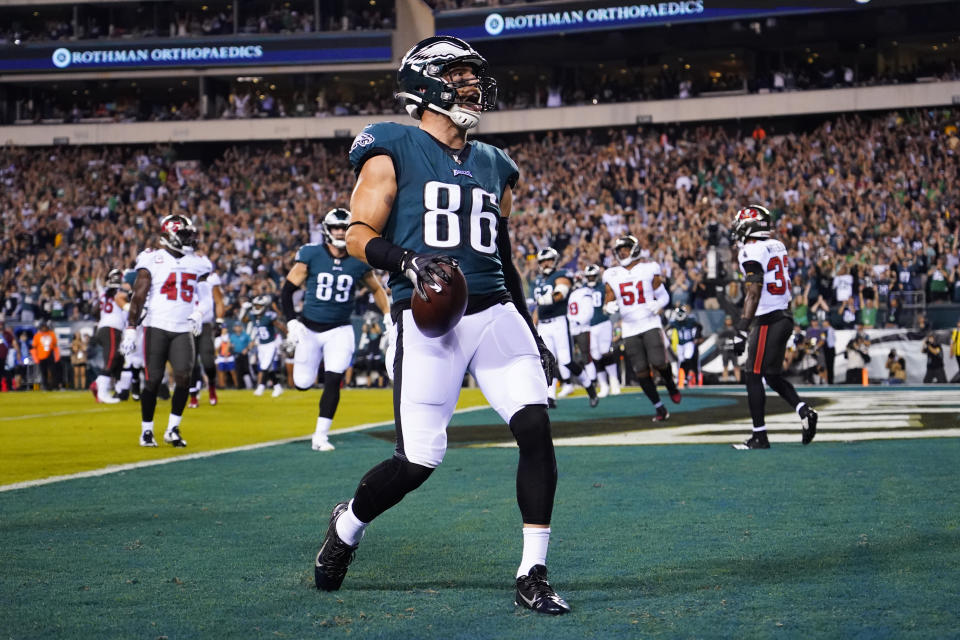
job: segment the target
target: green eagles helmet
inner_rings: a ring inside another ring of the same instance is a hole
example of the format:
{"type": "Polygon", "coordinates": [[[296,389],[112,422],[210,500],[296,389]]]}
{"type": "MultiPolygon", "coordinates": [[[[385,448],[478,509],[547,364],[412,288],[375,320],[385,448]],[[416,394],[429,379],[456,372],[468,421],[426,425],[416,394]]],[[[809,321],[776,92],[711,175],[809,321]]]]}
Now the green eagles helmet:
{"type": "Polygon", "coordinates": [[[481,112],[496,109],[497,87],[495,79],[487,75],[487,61],[465,41],[451,36],[434,36],[422,40],[408,51],[402,59],[397,76],[399,90],[395,96],[404,100],[405,109],[413,117],[419,120],[424,110],[428,109],[447,116],[461,129],[470,129],[478,126],[481,112]],[[471,66],[476,78],[468,80],[449,82],[443,77],[450,68],[461,65],[471,66]],[[458,96],[458,89],[468,86],[477,87],[477,92],[468,96],[458,96]]]}
{"type": "Polygon", "coordinates": [[[349,225],[351,217],[350,211],[339,207],[330,210],[324,217],[322,223],[322,228],[323,234],[327,242],[337,248],[342,249],[346,247],[346,241],[345,236],[340,239],[335,239],[332,233],[332,229],[343,229],[345,232],[349,225]]]}
{"type": "Polygon", "coordinates": [[[536,258],[538,263],[538,267],[543,275],[548,276],[555,271],[559,257],[557,250],[551,247],[546,247],[538,251],[536,258]],[[546,262],[552,263],[548,265],[543,264],[546,262]]]}

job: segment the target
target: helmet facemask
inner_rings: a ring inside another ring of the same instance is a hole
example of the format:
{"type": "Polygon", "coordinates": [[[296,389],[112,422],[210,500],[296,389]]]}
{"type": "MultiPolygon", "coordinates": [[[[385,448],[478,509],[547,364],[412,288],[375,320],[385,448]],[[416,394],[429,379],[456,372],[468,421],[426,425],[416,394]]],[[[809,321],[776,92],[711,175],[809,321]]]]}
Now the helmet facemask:
{"type": "Polygon", "coordinates": [[[123,282],[123,272],[119,269],[112,269],[108,274],[106,280],[106,287],[111,288],[118,288],[122,286],[123,282]]]}
{"type": "Polygon", "coordinates": [[[627,235],[617,240],[614,249],[615,256],[620,264],[620,265],[626,267],[641,257],[641,248],[638,240],[635,236],[627,235]],[[621,250],[629,248],[629,254],[626,254],[621,250]]]}
{"type": "Polygon", "coordinates": [[[600,274],[600,269],[598,265],[593,264],[588,266],[584,269],[583,275],[586,282],[589,286],[595,286],[599,282],[600,274]]]}
{"type": "Polygon", "coordinates": [[[772,214],[764,207],[759,205],[748,205],[737,212],[733,225],[732,234],[737,244],[742,245],[748,240],[762,240],[770,238],[773,228],[772,214]]]}

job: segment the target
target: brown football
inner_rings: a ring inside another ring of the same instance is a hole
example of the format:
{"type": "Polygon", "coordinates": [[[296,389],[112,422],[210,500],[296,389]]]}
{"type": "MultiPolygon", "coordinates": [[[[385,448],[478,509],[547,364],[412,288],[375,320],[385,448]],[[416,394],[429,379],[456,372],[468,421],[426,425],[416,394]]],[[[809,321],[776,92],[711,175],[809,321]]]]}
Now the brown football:
{"type": "Polygon", "coordinates": [[[460,268],[441,263],[440,267],[450,276],[450,282],[446,283],[440,280],[441,289],[438,293],[428,286],[426,290],[429,299],[426,301],[414,292],[411,297],[411,308],[414,320],[419,330],[425,335],[432,338],[439,337],[446,334],[458,323],[465,313],[468,294],[466,280],[460,268]]]}

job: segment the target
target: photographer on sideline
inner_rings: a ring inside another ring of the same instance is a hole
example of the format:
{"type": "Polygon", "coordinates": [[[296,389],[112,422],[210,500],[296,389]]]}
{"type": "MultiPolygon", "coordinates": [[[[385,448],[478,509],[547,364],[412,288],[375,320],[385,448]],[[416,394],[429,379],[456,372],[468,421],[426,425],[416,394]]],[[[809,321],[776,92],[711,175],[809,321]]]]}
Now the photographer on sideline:
{"type": "Polygon", "coordinates": [[[885,384],[892,385],[906,383],[906,362],[904,357],[898,355],[896,350],[892,349],[889,353],[885,366],[888,371],[888,378],[885,384]]]}
{"type": "Polygon", "coordinates": [[[847,359],[847,369],[845,381],[846,384],[861,384],[864,369],[866,365],[870,360],[869,351],[869,342],[861,334],[857,334],[847,345],[845,351],[845,356],[847,359]]]}
{"type": "Polygon", "coordinates": [[[944,356],[942,347],[937,342],[935,334],[931,332],[927,336],[923,344],[922,352],[927,356],[927,366],[926,373],[923,380],[924,383],[932,383],[936,382],[943,383],[947,382],[944,366],[944,356]]]}

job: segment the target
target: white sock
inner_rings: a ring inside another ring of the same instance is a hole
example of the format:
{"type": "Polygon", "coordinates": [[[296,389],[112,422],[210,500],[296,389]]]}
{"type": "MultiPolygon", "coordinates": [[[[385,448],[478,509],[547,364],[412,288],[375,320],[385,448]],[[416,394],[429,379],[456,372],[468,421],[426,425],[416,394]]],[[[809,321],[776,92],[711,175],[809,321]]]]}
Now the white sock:
{"type": "Polygon", "coordinates": [[[516,575],[517,578],[528,575],[533,566],[538,565],[545,565],[545,561],[551,532],[550,528],[525,527],[522,529],[523,535],[523,552],[521,562],[516,575]]]}
{"type": "Polygon", "coordinates": [[[338,518],[335,525],[337,534],[342,541],[347,544],[353,546],[359,543],[363,536],[366,528],[368,524],[361,521],[355,516],[352,509],[353,499],[351,499],[347,509],[338,518]]]}
{"type": "Polygon", "coordinates": [[[118,392],[122,392],[127,390],[131,388],[132,380],[132,372],[128,370],[122,371],[116,388],[118,392]]]}
{"type": "Polygon", "coordinates": [[[98,395],[102,395],[106,396],[112,388],[112,381],[110,376],[102,375],[97,375],[96,382],[98,395]]]}
{"type": "Polygon", "coordinates": [[[795,408],[795,411],[800,415],[802,408],[806,406],[806,402],[801,401],[795,408]]]}
{"type": "Polygon", "coordinates": [[[145,431],[150,431],[152,432],[154,428],[154,423],[155,422],[152,421],[148,422],[142,422],[141,429],[142,433],[147,432],[145,431]]]}
{"type": "Polygon", "coordinates": [[[754,433],[761,432],[766,432],[766,428],[764,424],[763,426],[758,427],[754,427],[753,430],[754,433]]]}
{"type": "Polygon", "coordinates": [[[331,418],[318,417],[317,419],[315,431],[315,437],[321,437],[326,439],[330,431],[332,420],[331,418]]]}
{"type": "Polygon", "coordinates": [[[168,424],[167,431],[169,432],[174,428],[179,427],[182,419],[182,416],[175,415],[171,413],[168,419],[168,424]]]}

